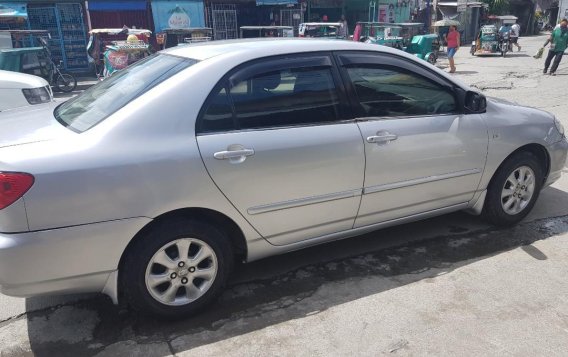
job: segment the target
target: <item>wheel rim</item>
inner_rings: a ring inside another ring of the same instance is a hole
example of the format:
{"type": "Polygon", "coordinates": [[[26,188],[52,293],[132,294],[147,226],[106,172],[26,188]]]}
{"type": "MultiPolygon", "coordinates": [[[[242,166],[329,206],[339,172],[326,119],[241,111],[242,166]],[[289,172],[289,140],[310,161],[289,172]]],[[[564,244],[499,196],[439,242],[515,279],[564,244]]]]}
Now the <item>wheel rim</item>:
{"type": "Polygon", "coordinates": [[[146,288],[154,299],[163,304],[173,306],[185,305],[198,299],[207,292],[215,280],[218,269],[218,263],[216,255],[212,248],[206,243],[198,239],[190,238],[182,238],[171,242],[160,248],[149,261],[146,271],[145,278],[146,288]]]}
{"type": "Polygon", "coordinates": [[[530,202],[534,194],[535,188],[535,175],[532,169],[527,166],[521,166],[513,171],[506,180],[501,193],[501,202],[503,210],[510,215],[516,215],[525,209],[530,202]]]}

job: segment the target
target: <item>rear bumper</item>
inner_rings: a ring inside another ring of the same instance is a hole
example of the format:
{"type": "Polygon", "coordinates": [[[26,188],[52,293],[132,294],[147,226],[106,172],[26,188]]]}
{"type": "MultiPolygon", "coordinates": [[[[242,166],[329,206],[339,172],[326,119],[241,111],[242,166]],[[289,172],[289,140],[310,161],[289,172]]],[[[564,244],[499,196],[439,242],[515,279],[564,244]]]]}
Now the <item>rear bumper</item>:
{"type": "Polygon", "coordinates": [[[57,293],[102,292],[110,274],[117,269],[122,254],[130,240],[152,219],[146,218],[133,218],[64,228],[14,234],[0,233],[0,292],[7,295],[25,297],[44,294],[57,293]]]}
{"type": "Polygon", "coordinates": [[[552,184],[560,178],[562,173],[567,167],[568,163],[567,164],[568,142],[565,136],[561,141],[556,142],[548,147],[548,151],[550,156],[550,169],[549,174],[545,183],[545,186],[548,186],[552,184]]]}

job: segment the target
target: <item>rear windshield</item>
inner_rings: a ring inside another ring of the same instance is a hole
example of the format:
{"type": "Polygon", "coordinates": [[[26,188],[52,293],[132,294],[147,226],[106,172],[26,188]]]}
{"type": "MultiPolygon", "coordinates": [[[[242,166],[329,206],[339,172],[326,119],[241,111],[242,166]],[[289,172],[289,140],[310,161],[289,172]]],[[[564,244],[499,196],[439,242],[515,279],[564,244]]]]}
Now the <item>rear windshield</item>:
{"type": "Polygon", "coordinates": [[[109,116],[136,98],[163,81],[182,70],[198,62],[194,60],[162,54],[156,54],[138,62],[116,73],[72,99],[58,106],[54,112],[55,118],[63,125],[77,132],[86,131],[104,120],[109,116]]]}

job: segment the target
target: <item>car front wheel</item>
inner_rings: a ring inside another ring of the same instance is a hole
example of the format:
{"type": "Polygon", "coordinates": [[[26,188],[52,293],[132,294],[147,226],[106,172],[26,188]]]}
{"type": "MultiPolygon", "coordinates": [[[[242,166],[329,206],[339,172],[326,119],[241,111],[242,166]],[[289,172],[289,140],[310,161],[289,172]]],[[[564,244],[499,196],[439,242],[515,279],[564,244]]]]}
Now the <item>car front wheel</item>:
{"type": "Polygon", "coordinates": [[[128,252],[121,274],[121,283],[126,297],[130,305],[137,310],[158,317],[170,319],[186,317],[197,313],[214,300],[222,290],[229,276],[233,260],[230,242],[223,232],[208,224],[196,221],[177,221],[169,224],[159,224],[138,239],[128,252]]]}
{"type": "Polygon", "coordinates": [[[543,176],[541,165],[535,155],[529,152],[521,152],[507,159],[496,173],[489,186],[482,215],[486,220],[498,226],[509,226],[517,223],[527,216],[533,207],[537,199],[542,186],[543,176]]]}

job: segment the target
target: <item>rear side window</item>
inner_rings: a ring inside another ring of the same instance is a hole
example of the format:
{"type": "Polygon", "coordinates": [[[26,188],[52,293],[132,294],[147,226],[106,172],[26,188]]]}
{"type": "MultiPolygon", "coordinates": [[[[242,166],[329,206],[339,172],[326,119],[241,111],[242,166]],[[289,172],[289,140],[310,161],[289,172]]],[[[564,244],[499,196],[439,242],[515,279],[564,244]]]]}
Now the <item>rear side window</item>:
{"type": "Polygon", "coordinates": [[[173,75],[197,62],[196,60],[181,58],[169,55],[158,54],[149,57],[115,74],[87,90],[82,94],[62,104],[55,109],[54,115],[59,122],[77,132],[86,131],[104,120],[109,116],[133,100],[173,75]]]}
{"type": "Polygon", "coordinates": [[[361,110],[365,116],[390,117],[420,116],[437,115],[455,113],[457,109],[457,105],[454,95],[442,86],[419,75],[396,67],[367,65],[357,65],[347,67],[347,72],[358,97],[361,110]]]}
{"type": "Polygon", "coordinates": [[[221,88],[210,100],[207,108],[202,117],[199,131],[204,133],[211,132],[229,131],[235,128],[233,119],[232,110],[228,94],[225,88],[221,88]]]}

